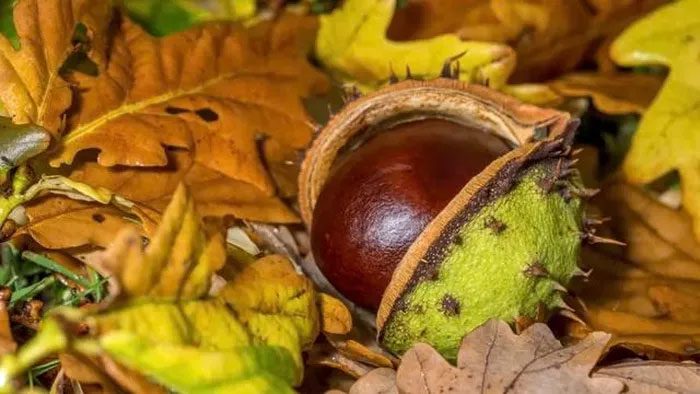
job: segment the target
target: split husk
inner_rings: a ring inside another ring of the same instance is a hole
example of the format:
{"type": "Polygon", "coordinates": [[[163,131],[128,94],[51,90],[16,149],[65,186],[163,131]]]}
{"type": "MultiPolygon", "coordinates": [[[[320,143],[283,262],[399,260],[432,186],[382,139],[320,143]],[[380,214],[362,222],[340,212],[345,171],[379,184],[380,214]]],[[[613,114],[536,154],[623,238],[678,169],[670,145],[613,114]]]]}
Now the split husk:
{"type": "Polygon", "coordinates": [[[448,358],[454,359],[461,337],[490,318],[497,317],[512,322],[536,319],[543,316],[542,311],[565,306],[560,296],[572,276],[580,272],[577,265],[581,240],[587,237],[583,224],[581,197],[588,193],[581,185],[573,164],[571,144],[577,123],[566,113],[527,105],[485,87],[447,79],[431,81],[404,81],[352,101],[327,124],[307,154],[300,175],[299,199],[303,220],[310,226],[314,205],[337,158],[354,149],[369,137],[400,123],[429,118],[439,118],[479,128],[497,135],[507,141],[514,149],[491,164],[469,182],[413,243],[395,271],[377,314],[378,341],[392,353],[401,354],[416,342],[428,342],[448,358]]]}

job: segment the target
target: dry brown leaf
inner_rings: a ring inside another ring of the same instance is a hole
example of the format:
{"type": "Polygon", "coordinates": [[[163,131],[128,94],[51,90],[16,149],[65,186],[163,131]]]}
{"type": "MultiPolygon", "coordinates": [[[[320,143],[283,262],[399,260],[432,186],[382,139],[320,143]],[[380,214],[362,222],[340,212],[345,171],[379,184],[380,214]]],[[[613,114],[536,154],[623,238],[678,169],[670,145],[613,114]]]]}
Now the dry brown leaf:
{"type": "Polygon", "coordinates": [[[342,354],[354,360],[364,362],[362,363],[380,367],[392,367],[394,364],[390,357],[382,353],[379,349],[375,350],[353,339],[341,339],[332,336],[328,336],[329,342],[342,354]]]}
{"type": "Polygon", "coordinates": [[[326,79],[308,63],[302,47],[309,45],[315,29],[314,18],[283,15],[278,21],[261,23],[247,30],[238,25],[227,23],[210,23],[162,38],[152,37],[131,21],[124,19],[115,38],[106,71],[96,78],[81,78],[80,106],[68,123],[69,129],[58,152],[51,161],[55,165],[71,163],[78,152],[88,149],[99,149],[98,163],[105,166],[121,165],[151,167],[168,165],[166,146],[193,150],[194,161],[203,167],[217,171],[232,179],[248,182],[268,194],[273,196],[275,188],[258,153],[258,140],[270,139],[292,152],[304,148],[311,138],[312,127],[300,101],[301,97],[318,91],[326,86],[326,79]]]}
{"type": "Polygon", "coordinates": [[[324,293],[320,293],[319,298],[320,310],[322,318],[322,324],[321,328],[323,332],[330,334],[347,334],[352,328],[352,317],[349,310],[347,308],[342,302],[336,298],[324,293]]]}
{"type": "MultiPolygon", "coordinates": [[[[604,185],[601,194],[593,201],[603,214],[612,218],[605,229],[612,237],[626,242],[628,246],[615,250],[597,249],[584,249],[583,264],[592,269],[592,273],[587,280],[574,285],[574,289],[585,305],[583,315],[591,330],[604,330],[614,334],[609,346],[618,345],[653,358],[686,358],[700,353],[700,299],[696,296],[700,290],[700,245],[693,236],[691,220],[687,213],[664,206],[647,192],[633,186],[614,180],[604,185]]],[[[573,336],[584,336],[587,330],[580,327],[572,329],[573,336]]]]}
{"type": "MultiPolygon", "coordinates": [[[[676,394],[697,392],[700,385],[700,366],[695,363],[680,363],[652,361],[638,361],[634,360],[605,367],[597,370],[591,375],[595,378],[611,378],[624,383],[625,392],[640,394],[676,394]]],[[[366,374],[351,387],[349,394],[360,394],[399,393],[396,384],[396,371],[386,368],[378,368],[366,374]]]]}
{"type": "Polygon", "coordinates": [[[457,366],[453,367],[428,345],[419,344],[405,354],[397,374],[398,387],[401,392],[420,393],[451,389],[457,391],[480,393],[501,393],[506,391],[552,393],[570,392],[619,393],[623,385],[612,379],[589,378],[589,374],[603,352],[610,335],[603,333],[593,333],[576,345],[565,348],[557,341],[546,325],[537,322],[517,336],[506,323],[495,320],[491,320],[465,337],[459,352],[457,366]]]}
{"type": "Polygon", "coordinates": [[[473,0],[467,1],[449,0],[411,0],[405,8],[398,11],[390,30],[390,37],[405,40],[430,37],[445,33],[457,33],[461,38],[509,43],[517,52],[518,61],[512,82],[542,81],[572,70],[590,53],[592,48],[608,37],[614,36],[636,19],[665,1],[657,0],[597,1],[593,3],[581,0],[473,0]]]}
{"type": "Polygon", "coordinates": [[[610,114],[643,113],[651,103],[661,87],[663,81],[659,76],[635,73],[576,73],[568,74],[548,84],[558,93],[567,97],[590,97],[598,110],[610,114]]]}
{"type": "Polygon", "coordinates": [[[75,200],[60,196],[46,196],[31,202],[25,209],[30,222],[20,230],[20,234],[27,233],[43,247],[50,249],[64,249],[90,245],[105,247],[111,243],[117,233],[124,228],[132,228],[144,235],[151,234],[157,223],[159,215],[151,209],[144,207],[135,207],[132,215],[113,206],[75,200]]]}
{"type": "Polygon", "coordinates": [[[80,164],[71,175],[72,179],[92,185],[104,187],[133,201],[139,202],[159,211],[164,209],[177,185],[182,182],[188,185],[197,204],[197,208],[202,216],[214,216],[219,217],[230,216],[255,221],[284,223],[297,222],[298,218],[279,198],[267,195],[251,184],[229,178],[220,173],[193,162],[190,153],[181,150],[168,153],[168,167],[156,169],[131,167],[108,168],[92,162],[80,164]]]}
{"type": "MultiPolygon", "coordinates": [[[[565,348],[557,341],[546,325],[537,322],[517,336],[506,323],[495,320],[491,320],[466,336],[460,349],[456,367],[451,365],[431,347],[425,344],[417,344],[404,355],[396,375],[396,384],[400,393],[458,392],[463,393],[493,393],[516,392],[560,393],[564,392],[617,393],[622,392],[623,384],[617,380],[603,377],[589,377],[590,373],[604,350],[610,335],[601,332],[593,333],[575,345],[565,348]]],[[[393,389],[390,384],[391,374],[387,372],[366,375],[352,387],[363,387],[362,393],[376,393],[365,379],[375,382],[376,387],[387,387],[390,393],[393,389]]]]}
{"type": "Polygon", "coordinates": [[[91,41],[91,56],[98,64],[102,64],[106,43],[104,34],[111,16],[111,3],[104,1],[76,0],[20,0],[14,7],[14,21],[20,43],[20,50],[15,50],[8,39],[0,34],[0,87],[0,104],[16,123],[22,124],[31,122],[42,126],[57,136],[61,129],[64,113],[71,104],[73,94],[69,85],[59,74],[60,69],[64,62],[75,49],[72,39],[74,31],[79,22],[87,27],[91,41]]]}
{"type": "Polygon", "coordinates": [[[594,373],[593,377],[603,377],[614,378],[623,382],[626,387],[626,392],[638,394],[665,394],[696,393],[700,391],[700,365],[693,363],[647,362],[631,361],[602,368],[594,373]]]}

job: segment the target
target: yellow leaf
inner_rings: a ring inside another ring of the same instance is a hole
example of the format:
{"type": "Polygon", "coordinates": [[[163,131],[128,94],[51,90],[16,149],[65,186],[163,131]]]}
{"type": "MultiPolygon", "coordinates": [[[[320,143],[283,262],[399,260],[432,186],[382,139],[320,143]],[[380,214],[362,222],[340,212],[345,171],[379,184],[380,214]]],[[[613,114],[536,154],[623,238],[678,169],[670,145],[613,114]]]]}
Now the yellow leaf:
{"type": "Polygon", "coordinates": [[[429,39],[406,42],[396,42],[386,39],[386,32],[396,6],[396,0],[347,0],[342,6],[331,13],[320,17],[320,27],[316,44],[316,53],[321,62],[342,80],[352,82],[367,90],[376,88],[387,82],[394,71],[403,75],[405,69],[418,78],[433,78],[439,76],[446,60],[453,58],[459,62],[459,79],[484,83],[495,88],[503,87],[515,64],[514,52],[508,46],[474,41],[462,41],[455,35],[443,35],[429,39]]]}
{"type": "Polygon", "coordinates": [[[195,209],[193,199],[184,186],[180,186],[163,216],[162,223],[144,250],[141,237],[128,229],[103,253],[96,255],[93,262],[112,282],[111,298],[97,307],[55,309],[50,317],[46,318],[36,336],[16,353],[4,356],[0,362],[0,375],[8,378],[0,382],[0,392],[10,391],[15,377],[49,354],[63,352],[103,361],[93,366],[122,384],[125,372],[138,373],[171,391],[194,393],[226,392],[263,393],[293,392],[290,386],[300,384],[303,374],[301,351],[312,344],[320,330],[316,295],[312,282],[296,271],[288,259],[281,256],[268,256],[247,265],[215,296],[209,296],[210,277],[225,261],[224,245],[221,233],[205,233],[195,209]],[[87,334],[76,336],[74,326],[89,327],[87,334]]]}
{"type": "Polygon", "coordinates": [[[352,317],[349,311],[342,301],[325,293],[320,293],[319,298],[320,308],[322,320],[322,331],[329,334],[347,334],[352,328],[352,317]]]}
{"type": "Polygon", "coordinates": [[[236,315],[256,339],[271,345],[281,346],[290,349],[299,366],[303,364],[299,354],[315,340],[319,330],[319,320],[314,287],[310,280],[295,271],[287,258],[274,255],[263,258],[248,266],[223,289],[219,296],[235,310],[236,315]]]}
{"type": "Polygon", "coordinates": [[[20,50],[15,50],[7,38],[0,35],[0,105],[16,124],[33,123],[40,125],[56,136],[61,132],[62,115],[72,103],[72,87],[58,74],[64,62],[75,49],[72,40],[75,29],[79,22],[87,27],[91,40],[91,57],[100,64],[103,60],[107,40],[104,34],[108,26],[111,15],[111,4],[107,1],[73,0],[19,0],[14,8],[14,21],[20,43],[20,50]]]}
{"type": "Polygon", "coordinates": [[[71,163],[78,152],[88,149],[99,149],[98,163],[105,166],[123,165],[147,167],[168,165],[166,147],[184,148],[192,151],[195,163],[218,172],[230,178],[250,183],[269,195],[274,194],[274,186],[258,154],[256,141],[266,138],[276,141],[290,151],[304,148],[311,138],[311,125],[299,98],[325,87],[326,79],[307,62],[303,46],[315,29],[313,19],[285,14],[278,21],[262,23],[248,29],[229,23],[211,23],[161,38],[152,37],[131,21],[124,19],[114,40],[107,69],[96,78],[81,77],[81,107],[68,121],[69,129],[56,156],[52,160],[53,165],[71,163]]]}
{"type": "MultiPolygon", "coordinates": [[[[146,296],[162,298],[196,298],[208,293],[211,274],[220,268],[226,259],[222,235],[217,233],[206,236],[202,228],[202,223],[195,210],[193,199],[184,186],[180,186],[176,191],[170,204],[164,215],[156,233],[150,240],[146,249],[142,251],[142,239],[136,232],[126,232],[116,239],[99,261],[102,270],[120,285],[121,297],[139,297],[146,296]]],[[[117,294],[111,293],[111,298],[117,294]]]]}
{"type": "Polygon", "coordinates": [[[544,81],[573,70],[585,60],[601,42],[616,35],[636,19],[666,1],[664,0],[451,0],[409,0],[407,6],[398,10],[389,31],[389,36],[401,41],[430,38],[440,34],[452,33],[464,40],[478,40],[508,44],[516,51],[518,60],[511,82],[544,81]]]}
{"type": "Polygon", "coordinates": [[[622,169],[629,181],[639,184],[648,183],[676,169],[680,174],[682,182],[683,208],[693,216],[695,236],[700,239],[700,82],[697,71],[700,67],[700,2],[693,0],[680,0],[664,7],[636,23],[623,33],[614,43],[611,49],[611,55],[618,64],[626,66],[661,65],[671,68],[669,74],[660,92],[642,119],[622,169]]]}

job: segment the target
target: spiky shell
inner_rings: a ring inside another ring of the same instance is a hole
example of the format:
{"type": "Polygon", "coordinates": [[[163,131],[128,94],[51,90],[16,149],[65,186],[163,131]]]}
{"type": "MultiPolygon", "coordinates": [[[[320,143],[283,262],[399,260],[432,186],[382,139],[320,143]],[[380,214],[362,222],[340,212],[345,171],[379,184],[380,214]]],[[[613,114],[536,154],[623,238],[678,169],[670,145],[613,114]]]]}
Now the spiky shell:
{"type": "Polygon", "coordinates": [[[584,193],[575,170],[571,168],[571,146],[578,121],[572,121],[567,113],[528,105],[485,87],[448,79],[432,81],[404,81],[350,102],[328,123],[307,153],[299,179],[299,204],[305,224],[310,225],[314,206],[335,161],[341,155],[362,143],[363,139],[398,123],[428,118],[441,118],[486,129],[509,141],[516,148],[494,162],[472,180],[427,227],[409,249],[396,270],[384,295],[377,317],[380,344],[399,355],[417,341],[428,343],[449,358],[455,358],[462,336],[493,316],[512,322],[522,317],[535,317],[541,308],[554,308],[562,304],[560,292],[578,269],[577,264],[582,232],[582,206],[579,195],[584,193]]]}

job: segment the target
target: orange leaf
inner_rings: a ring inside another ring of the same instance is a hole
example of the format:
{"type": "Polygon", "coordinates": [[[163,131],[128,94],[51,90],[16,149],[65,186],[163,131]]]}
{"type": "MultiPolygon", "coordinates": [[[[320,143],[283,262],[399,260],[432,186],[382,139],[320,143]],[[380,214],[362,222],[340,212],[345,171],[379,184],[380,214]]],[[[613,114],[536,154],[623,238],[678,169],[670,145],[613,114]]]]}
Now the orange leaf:
{"type": "Polygon", "coordinates": [[[170,197],[180,181],[188,185],[200,215],[222,217],[229,216],[258,221],[287,223],[299,221],[297,217],[278,197],[264,195],[262,191],[250,184],[229,178],[192,161],[191,155],[185,151],[173,151],[168,154],[169,167],[156,170],[145,168],[121,167],[113,168],[102,167],[96,163],[85,163],[77,168],[70,178],[92,185],[104,187],[131,200],[142,203],[158,211],[162,211],[170,201],[170,197]]]}
{"type": "Polygon", "coordinates": [[[561,95],[571,97],[590,97],[598,110],[610,114],[643,113],[649,106],[661,87],[663,80],[658,76],[634,73],[572,73],[564,76],[550,83],[551,87],[561,95]]]}
{"type": "Polygon", "coordinates": [[[304,148],[311,138],[311,125],[299,98],[325,88],[326,79],[306,61],[306,53],[301,49],[315,29],[315,19],[285,15],[278,21],[258,24],[248,30],[231,23],[211,23],[161,38],[152,37],[128,19],[123,21],[115,38],[107,69],[97,78],[81,78],[81,107],[68,121],[69,131],[62,142],[61,150],[52,159],[52,165],[71,163],[78,152],[88,149],[99,149],[98,163],[105,166],[122,165],[148,167],[168,165],[166,146],[192,150],[195,163],[233,179],[250,183],[269,195],[274,194],[274,186],[258,153],[257,141],[267,139],[275,141],[291,152],[304,148]]]}
{"type": "Polygon", "coordinates": [[[150,209],[142,207],[135,207],[132,214],[120,210],[113,206],[90,202],[78,201],[63,196],[46,196],[31,202],[27,207],[27,213],[30,223],[21,229],[21,233],[28,233],[43,247],[51,249],[61,249],[92,245],[103,247],[108,246],[119,231],[124,228],[132,228],[145,235],[152,232],[157,222],[158,214],[150,209]]]}
{"type": "Polygon", "coordinates": [[[87,27],[91,38],[91,56],[98,64],[102,62],[107,41],[103,33],[107,28],[111,14],[111,2],[103,1],[75,0],[22,0],[17,2],[13,10],[14,20],[21,47],[15,50],[9,40],[0,34],[0,108],[4,108],[16,124],[35,123],[57,136],[61,129],[63,114],[71,104],[73,95],[70,85],[58,74],[64,62],[75,49],[72,40],[75,28],[80,23],[87,27]]]}

